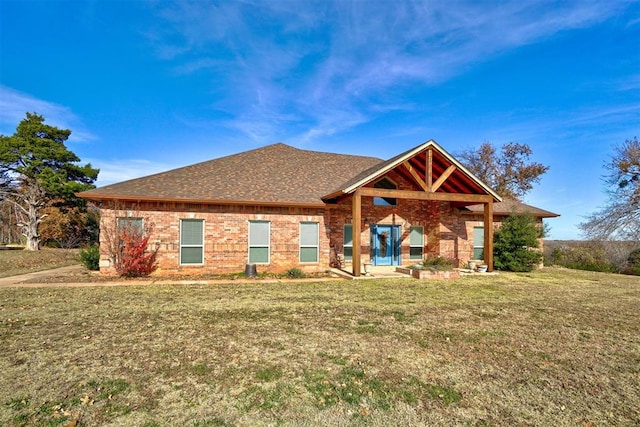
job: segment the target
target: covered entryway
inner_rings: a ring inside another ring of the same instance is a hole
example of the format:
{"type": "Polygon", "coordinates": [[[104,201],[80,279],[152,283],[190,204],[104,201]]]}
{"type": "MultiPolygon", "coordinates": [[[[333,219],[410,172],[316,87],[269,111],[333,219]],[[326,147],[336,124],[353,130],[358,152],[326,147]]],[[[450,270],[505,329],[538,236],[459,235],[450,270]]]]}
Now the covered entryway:
{"type": "MultiPolygon", "coordinates": [[[[363,212],[362,198],[393,200],[407,199],[428,203],[448,203],[451,208],[462,208],[472,205],[484,205],[483,233],[484,237],[484,260],[491,272],[493,268],[493,203],[502,201],[501,197],[471,173],[461,164],[434,141],[430,140],[367,171],[351,181],[343,189],[325,196],[323,200],[328,201],[347,196],[351,198],[351,215],[353,227],[352,240],[353,276],[361,275],[361,257],[366,241],[362,243],[362,234],[370,217],[370,211],[363,212]],[[398,174],[403,180],[412,184],[401,189],[390,188],[376,184],[392,173],[398,174]]],[[[370,226],[371,236],[370,248],[371,262],[375,265],[399,265],[401,261],[400,247],[394,236],[396,229],[383,223],[370,226]]],[[[402,210],[393,203],[389,203],[388,213],[394,215],[395,210],[402,210]]],[[[374,207],[380,214],[380,204],[373,203],[374,207]]]]}

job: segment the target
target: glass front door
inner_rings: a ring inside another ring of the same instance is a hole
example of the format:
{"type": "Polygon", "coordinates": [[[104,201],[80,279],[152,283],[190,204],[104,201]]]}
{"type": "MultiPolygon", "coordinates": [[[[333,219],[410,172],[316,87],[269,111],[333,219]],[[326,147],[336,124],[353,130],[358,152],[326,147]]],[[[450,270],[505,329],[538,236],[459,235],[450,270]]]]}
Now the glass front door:
{"type": "Polygon", "coordinates": [[[371,241],[372,261],[373,265],[381,266],[388,265],[399,265],[400,255],[400,226],[388,225],[376,225],[371,226],[371,241]]]}

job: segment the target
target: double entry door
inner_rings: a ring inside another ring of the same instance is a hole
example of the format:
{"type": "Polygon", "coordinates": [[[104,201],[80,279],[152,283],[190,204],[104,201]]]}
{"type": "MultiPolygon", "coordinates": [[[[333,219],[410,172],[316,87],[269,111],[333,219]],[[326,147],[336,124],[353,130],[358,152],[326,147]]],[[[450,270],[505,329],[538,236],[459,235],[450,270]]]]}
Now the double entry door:
{"type": "Polygon", "coordinates": [[[401,227],[398,225],[385,225],[375,224],[371,226],[371,257],[373,265],[379,266],[392,265],[400,265],[401,227]]]}

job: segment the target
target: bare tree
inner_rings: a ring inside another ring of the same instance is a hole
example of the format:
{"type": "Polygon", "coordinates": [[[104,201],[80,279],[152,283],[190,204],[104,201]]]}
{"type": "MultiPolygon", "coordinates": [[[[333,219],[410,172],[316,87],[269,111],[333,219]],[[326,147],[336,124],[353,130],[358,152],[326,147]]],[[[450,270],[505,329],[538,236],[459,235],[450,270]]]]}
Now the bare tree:
{"type": "Polygon", "coordinates": [[[604,181],[607,186],[608,202],[604,207],[587,217],[586,221],[578,225],[587,238],[596,240],[615,239],[640,241],[640,143],[636,137],[631,140],[627,140],[621,145],[614,147],[614,153],[610,161],[605,164],[606,172],[603,177],[604,181]]]}
{"type": "Polygon", "coordinates": [[[477,149],[470,149],[459,153],[458,157],[468,170],[503,197],[520,200],[532,189],[534,184],[539,182],[541,176],[550,168],[536,162],[528,162],[533,150],[526,144],[509,143],[502,146],[500,152],[489,142],[485,142],[477,149]]]}

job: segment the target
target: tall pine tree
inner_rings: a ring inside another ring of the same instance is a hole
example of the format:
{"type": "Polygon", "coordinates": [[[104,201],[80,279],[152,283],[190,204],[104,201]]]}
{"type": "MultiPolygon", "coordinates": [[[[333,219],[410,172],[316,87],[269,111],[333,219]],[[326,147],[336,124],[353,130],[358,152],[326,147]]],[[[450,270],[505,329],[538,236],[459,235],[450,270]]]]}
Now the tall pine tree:
{"type": "Polygon", "coordinates": [[[93,188],[99,172],[89,164],[79,165],[80,158],[64,146],[72,131],[44,124],[44,117],[35,113],[26,113],[26,118],[20,121],[13,136],[0,135],[0,176],[9,177],[9,182],[0,187],[3,197],[15,204],[20,217],[18,224],[26,239],[26,250],[38,250],[40,242],[38,227],[43,218],[42,210],[50,199],[61,199],[70,204],[79,203],[74,193],[93,188]]]}

